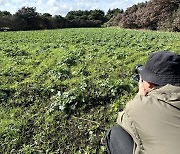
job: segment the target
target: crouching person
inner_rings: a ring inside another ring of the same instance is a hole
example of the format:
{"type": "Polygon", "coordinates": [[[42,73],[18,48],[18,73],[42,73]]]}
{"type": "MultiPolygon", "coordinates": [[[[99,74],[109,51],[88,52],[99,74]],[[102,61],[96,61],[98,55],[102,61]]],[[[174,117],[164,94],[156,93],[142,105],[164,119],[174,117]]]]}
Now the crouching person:
{"type": "Polygon", "coordinates": [[[161,51],[159,52],[153,53],[149,56],[145,66],[141,66],[141,68],[139,72],[140,76],[139,83],[139,91],[133,100],[127,103],[125,109],[121,112],[118,113],[117,123],[118,125],[111,127],[107,133],[105,141],[107,152],[109,154],[180,154],[180,55],[167,51],[161,51]]]}

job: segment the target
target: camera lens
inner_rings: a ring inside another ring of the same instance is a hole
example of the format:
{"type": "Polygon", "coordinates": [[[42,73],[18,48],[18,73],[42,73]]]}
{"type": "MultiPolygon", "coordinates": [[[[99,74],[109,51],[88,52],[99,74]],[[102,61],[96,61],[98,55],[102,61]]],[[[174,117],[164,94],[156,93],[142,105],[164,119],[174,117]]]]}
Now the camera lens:
{"type": "Polygon", "coordinates": [[[140,75],[139,74],[142,69],[142,66],[144,65],[138,64],[137,63],[134,69],[135,75],[134,80],[138,82],[140,78],[140,75]]]}
{"type": "Polygon", "coordinates": [[[140,78],[139,74],[137,74],[136,76],[135,74],[134,80],[138,82],[139,82],[140,78]]]}
{"type": "Polygon", "coordinates": [[[142,66],[144,65],[138,64],[136,65],[134,70],[136,74],[139,74],[142,69],[142,66]]]}

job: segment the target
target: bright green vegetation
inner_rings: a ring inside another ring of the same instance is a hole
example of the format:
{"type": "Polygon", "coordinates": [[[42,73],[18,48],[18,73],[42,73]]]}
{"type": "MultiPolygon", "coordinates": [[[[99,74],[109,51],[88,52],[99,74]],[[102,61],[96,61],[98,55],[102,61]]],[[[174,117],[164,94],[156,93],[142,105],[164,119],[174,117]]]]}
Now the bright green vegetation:
{"type": "Polygon", "coordinates": [[[137,31],[112,28],[105,29],[72,29],[52,30],[24,32],[4,32],[0,33],[0,126],[0,153],[62,153],[70,154],[77,153],[103,153],[104,148],[100,142],[108,128],[115,123],[118,110],[122,110],[127,101],[131,99],[135,94],[137,89],[137,85],[133,80],[133,67],[138,63],[144,63],[149,53],[165,49],[180,53],[180,34],[176,33],[166,33],[146,31],[137,31]]]}

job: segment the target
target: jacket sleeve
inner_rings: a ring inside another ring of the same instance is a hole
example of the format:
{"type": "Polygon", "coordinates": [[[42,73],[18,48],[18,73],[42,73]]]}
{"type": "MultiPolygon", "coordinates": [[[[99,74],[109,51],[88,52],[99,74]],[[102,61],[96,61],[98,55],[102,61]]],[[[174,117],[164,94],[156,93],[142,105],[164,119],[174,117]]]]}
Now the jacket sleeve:
{"type": "MultiPolygon", "coordinates": [[[[130,134],[134,141],[134,152],[132,153],[139,153],[140,148],[139,146],[141,141],[136,128],[136,124],[133,118],[133,114],[137,112],[136,111],[137,107],[134,107],[137,105],[138,106],[141,102],[142,101],[141,96],[137,95],[136,95],[134,99],[126,104],[125,109],[121,112],[118,113],[117,122],[120,126],[130,134]]],[[[137,111],[138,113],[138,110],[137,111]]]]}
{"type": "MultiPolygon", "coordinates": [[[[133,116],[131,111],[136,109],[132,107],[134,106],[134,105],[138,103],[139,105],[139,102],[137,102],[142,100],[138,97],[142,97],[138,95],[136,95],[134,99],[127,103],[124,110],[123,111],[118,113],[117,122],[117,123],[125,129],[129,134],[133,136],[135,132],[134,131],[134,126],[133,128],[134,122],[132,121],[134,121],[132,116],[133,116]]],[[[135,112],[134,110],[133,112],[135,112]]]]}

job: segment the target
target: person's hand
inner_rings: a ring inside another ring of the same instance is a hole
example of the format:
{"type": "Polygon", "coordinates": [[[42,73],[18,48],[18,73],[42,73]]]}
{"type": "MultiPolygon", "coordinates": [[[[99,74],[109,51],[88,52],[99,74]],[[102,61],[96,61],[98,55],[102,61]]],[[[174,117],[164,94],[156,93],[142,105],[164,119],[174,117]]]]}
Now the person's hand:
{"type": "Polygon", "coordinates": [[[144,95],[146,95],[148,91],[146,90],[144,82],[140,76],[139,84],[138,82],[139,88],[138,95],[146,96],[144,95]]]}

